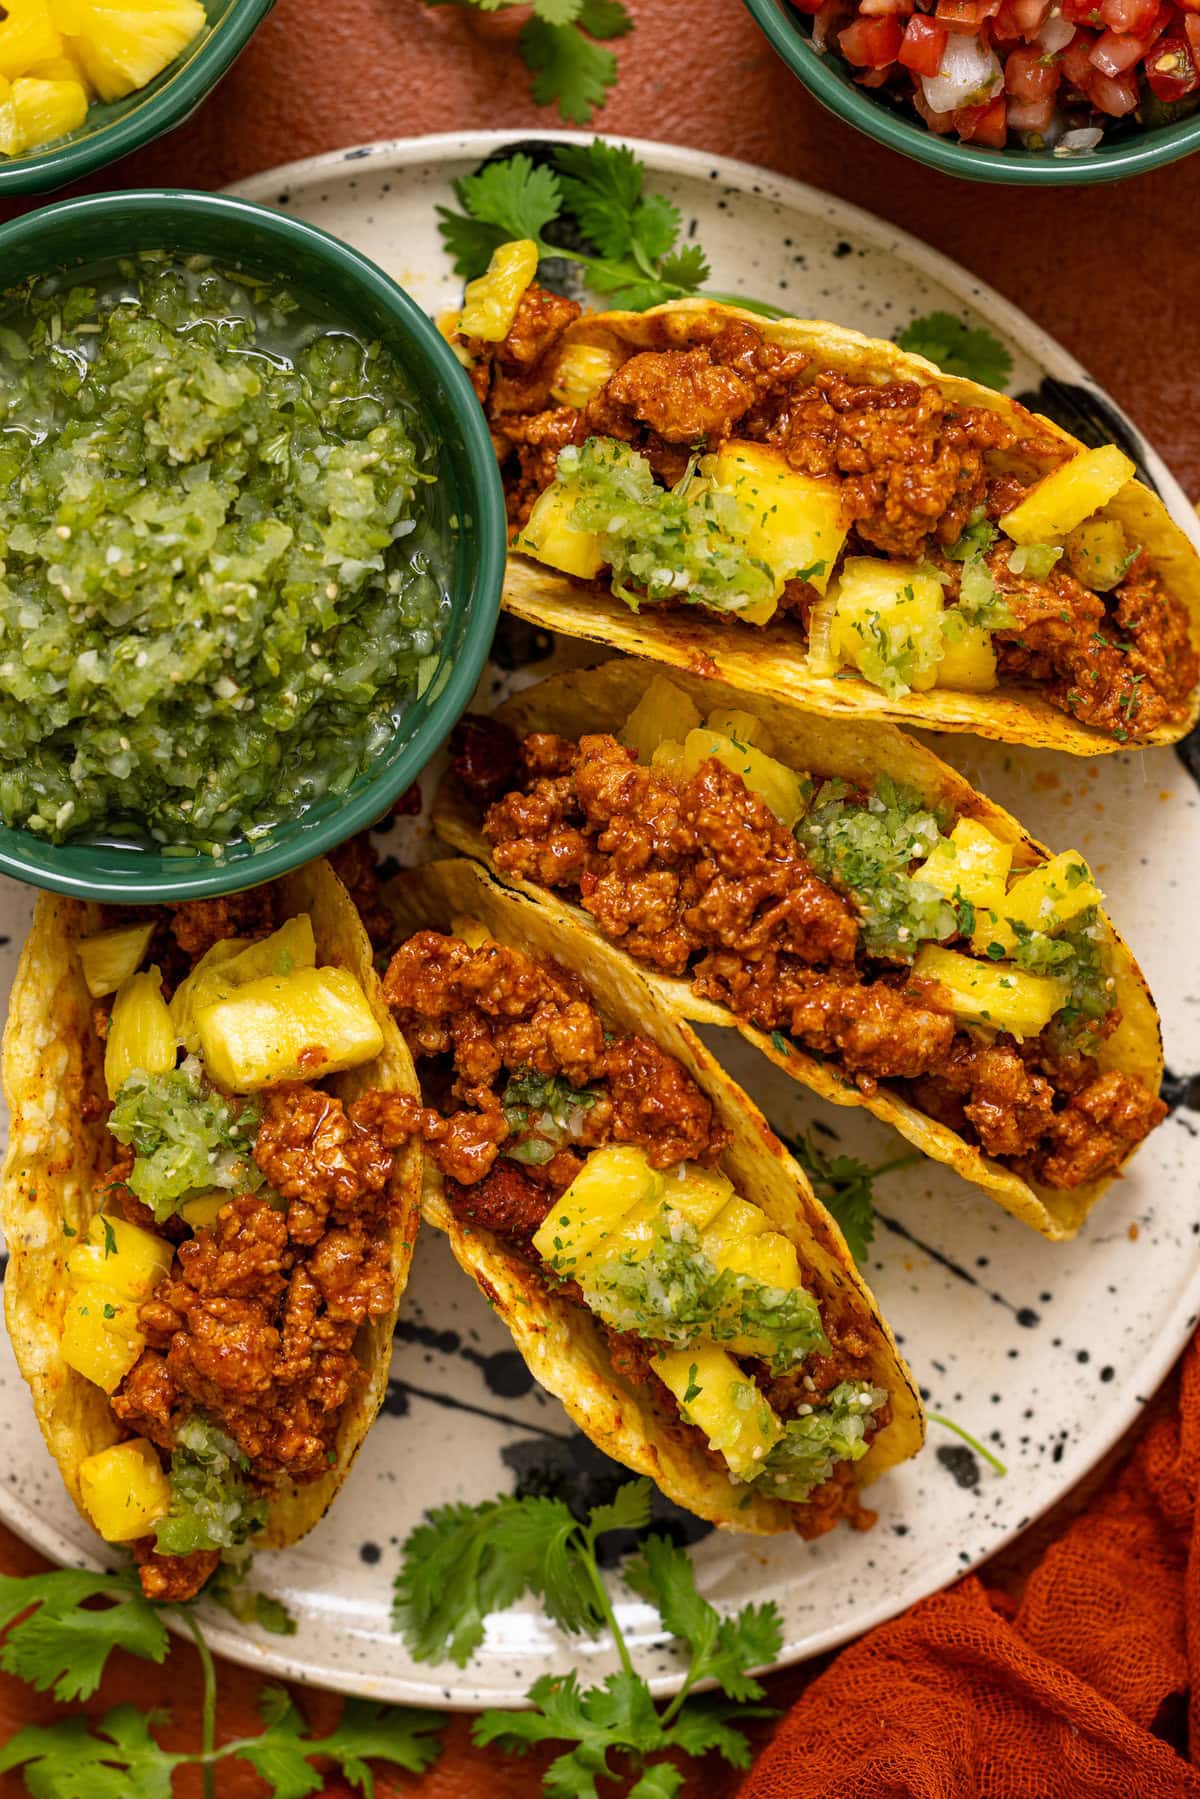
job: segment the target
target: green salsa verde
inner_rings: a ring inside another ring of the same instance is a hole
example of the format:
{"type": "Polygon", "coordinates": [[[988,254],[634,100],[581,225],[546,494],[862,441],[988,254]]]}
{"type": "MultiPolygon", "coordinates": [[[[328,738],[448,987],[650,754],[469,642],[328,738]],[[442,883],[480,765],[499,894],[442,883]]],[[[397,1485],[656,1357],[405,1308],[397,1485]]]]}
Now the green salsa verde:
{"type": "Polygon", "coordinates": [[[83,286],[30,285],[9,296],[0,317],[0,817],[56,843],[79,837],[151,840],[169,849],[216,854],[236,835],[254,840],[354,779],[391,741],[401,715],[433,677],[447,609],[448,524],[438,516],[437,447],[410,383],[392,358],[274,284],[214,269],[206,260],[140,257],[83,286]]]}

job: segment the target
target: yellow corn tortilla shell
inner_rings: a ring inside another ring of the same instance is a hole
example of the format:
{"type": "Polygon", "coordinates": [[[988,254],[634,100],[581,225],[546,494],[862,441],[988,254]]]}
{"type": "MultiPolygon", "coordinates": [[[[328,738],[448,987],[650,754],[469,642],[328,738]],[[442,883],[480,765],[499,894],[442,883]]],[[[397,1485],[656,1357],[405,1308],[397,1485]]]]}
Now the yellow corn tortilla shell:
{"type": "MultiPolygon", "coordinates": [[[[11,1115],[10,1143],[0,1182],[0,1220],[11,1256],[4,1290],[7,1326],[19,1366],[32,1394],[37,1421],[80,1512],[79,1463],[122,1437],[104,1392],[66,1364],[61,1352],[68,1288],[65,1260],[100,1206],[93,1184],[116,1159],[108,1132],[102,1044],[92,1025],[92,1007],[77,954],[77,941],[109,923],[98,905],[42,892],[14,982],[3,1043],[3,1085],[11,1115]]],[[[254,1546],[281,1547],[296,1541],[319,1521],[336,1494],[385,1396],[392,1334],[420,1219],[421,1151],[412,1145],[397,1155],[391,1196],[394,1225],[391,1264],[396,1283],[396,1308],[388,1316],[366,1323],[354,1345],[366,1377],[346,1405],[337,1436],[337,1462],[310,1485],[281,1485],[271,1496],[268,1523],[254,1546]]],[[[282,915],[310,914],[320,964],[345,967],[359,980],[384,1033],[384,1048],[374,1061],[328,1079],[328,1089],[346,1102],[373,1088],[417,1094],[418,1087],[409,1051],[383,1000],[369,942],[346,890],[325,861],[318,861],[279,882],[282,915]]]]}
{"type": "MultiPolygon", "coordinates": [[[[706,1094],[733,1140],[718,1163],[740,1193],[764,1209],[774,1229],[793,1241],[825,1316],[833,1302],[844,1308],[871,1347],[869,1379],[890,1393],[892,1417],[853,1471],[860,1486],[919,1451],[924,1437],[924,1418],[915,1383],[845,1245],[841,1232],[756,1106],[726,1073],[676,1009],[664,1005],[659,985],[603,939],[523,894],[495,883],[473,861],[457,860],[431,864],[396,877],[385,893],[404,937],[419,929],[451,930],[451,919],[467,915],[481,922],[493,938],[537,956],[555,959],[585,982],[607,1027],[648,1037],[680,1062],[706,1094]]],[[[427,1163],[425,1220],[445,1232],[459,1265],[472,1276],[510,1330],[531,1372],[598,1448],[633,1471],[647,1475],[676,1503],[719,1526],[758,1534],[792,1530],[805,1509],[802,1504],[764,1497],[751,1486],[733,1486],[723,1465],[708,1455],[700,1432],[684,1423],[666,1423],[645,1392],[615,1372],[603,1330],[590,1313],[549,1291],[524,1262],[489,1231],[461,1227],[445,1202],[436,1172],[427,1163]]]]}
{"type": "MultiPolygon", "coordinates": [[[[939,687],[893,699],[848,668],[836,676],[819,676],[808,670],[805,641],[795,625],[779,619],[759,628],[697,605],[670,608],[649,603],[636,613],[609,591],[606,581],[582,583],[524,556],[510,554],[504,588],[505,608],[535,625],[700,674],[717,675],[741,692],[783,698],[821,715],[889,719],[916,727],[962,732],[1083,755],[1109,753],[1126,747],[1104,732],[1078,721],[1030,688],[1009,682],[983,695],[939,687]]],[[[834,369],[861,384],[911,380],[936,385],[955,405],[1001,412],[1019,441],[1009,453],[990,455],[989,464],[1037,480],[1058,464],[1038,451],[1037,440],[1047,438],[1076,453],[1085,447],[1062,428],[993,390],[963,378],[945,375],[927,360],[880,340],[825,322],[793,319],[771,321],[746,311],[694,298],[675,301],[643,313],[613,312],[582,317],[564,334],[563,345],[596,342],[631,356],[646,349],[687,348],[707,335],[696,327],[715,318],[740,319],[779,347],[809,352],[813,370],[834,369]]],[[[1103,510],[1125,528],[1130,543],[1142,545],[1168,590],[1182,601],[1190,617],[1193,643],[1200,650],[1200,557],[1157,496],[1133,480],[1103,510]]],[[[1200,686],[1186,718],[1137,739],[1139,745],[1177,742],[1200,717],[1200,686]]]]}
{"type": "MultiPolygon", "coordinates": [[[[871,784],[883,774],[920,793],[931,807],[941,805],[978,820],[999,839],[1014,846],[1013,869],[1036,867],[1050,853],[1026,834],[1017,821],[916,740],[887,723],[808,714],[764,697],[737,692],[720,681],[676,674],[671,677],[705,715],[717,707],[737,706],[761,718],[774,740],[773,754],[797,771],[871,784]]],[[[733,1028],[791,1076],[833,1104],[864,1106],[923,1152],[984,1189],[1016,1217],[1053,1240],[1073,1237],[1108,1182],[1106,1178],[1068,1190],[1030,1183],[912,1105],[884,1081],[867,1095],[846,1075],[792,1043],[781,1053],[777,1041],[723,1006],[698,996],[688,980],[650,973],[667,1006],[691,1020],[733,1028]]],[[[521,737],[533,730],[552,731],[574,741],[587,732],[618,732],[655,674],[651,664],[617,657],[593,669],[556,676],[520,692],[495,713],[521,737]]],[[[1100,913],[1122,1020],[1099,1052],[1099,1066],[1139,1076],[1155,1094],[1161,1083],[1163,1063],[1158,1013],[1139,967],[1104,912],[1100,913]]],[[[434,825],[448,843],[490,863],[491,853],[476,813],[452,779],[445,780],[434,804],[434,825]]],[[[591,915],[549,890],[501,875],[553,911],[565,930],[572,925],[599,934],[591,915]]]]}

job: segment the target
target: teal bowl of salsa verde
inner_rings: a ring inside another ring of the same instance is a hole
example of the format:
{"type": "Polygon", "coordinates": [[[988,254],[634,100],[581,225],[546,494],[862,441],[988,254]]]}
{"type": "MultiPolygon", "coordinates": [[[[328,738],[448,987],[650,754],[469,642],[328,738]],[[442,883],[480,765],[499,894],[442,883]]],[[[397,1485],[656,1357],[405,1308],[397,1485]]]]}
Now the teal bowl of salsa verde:
{"type": "Polygon", "coordinates": [[[136,91],[114,101],[92,100],[84,123],[73,133],[26,153],[10,157],[0,156],[0,197],[21,193],[43,193],[81,179],[181,125],[221,80],[271,10],[275,0],[203,0],[208,25],[157,77],[136,91]]]}
{"type": "Polygon", "coordinates": [[[1200,149],[1200,16],[1190,0],[919,0],[864,0],[745,0],[746,6],[784,63],[824,107],[880,143],[943,173],[980,181],[1025,186],[1071,186],[1113,181],[1146,173],[1200,149]]]}
{"type": "Polygon", "coordinates": [[[276,210],[223,196],[160,190],[71,199],[0,226],[0,545],[0,870],[39,886],[92,899],[143,902],[217,895],[276,877],[384,816],[441,744],[468,701],[487,656],[499,609],[506,540],[503,493],[483,414],[464,371],[427,316],[381,269],[339,241],[276,210]]]}

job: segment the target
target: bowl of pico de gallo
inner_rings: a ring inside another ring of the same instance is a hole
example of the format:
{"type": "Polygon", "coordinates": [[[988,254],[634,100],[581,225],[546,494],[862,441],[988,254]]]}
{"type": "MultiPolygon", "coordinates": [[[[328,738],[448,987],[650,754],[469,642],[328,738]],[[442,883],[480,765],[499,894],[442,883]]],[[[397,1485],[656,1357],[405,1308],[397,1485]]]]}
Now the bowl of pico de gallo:
{"type": "Polygon", "coordinates": [[[748,9],[789,68],[826,107],[873,138],[929,166],[969,179],[1025,185],[1072,185],[1120,179],[1160,167],[1200,147],[1200,0],[745,0],[748,9]]]}

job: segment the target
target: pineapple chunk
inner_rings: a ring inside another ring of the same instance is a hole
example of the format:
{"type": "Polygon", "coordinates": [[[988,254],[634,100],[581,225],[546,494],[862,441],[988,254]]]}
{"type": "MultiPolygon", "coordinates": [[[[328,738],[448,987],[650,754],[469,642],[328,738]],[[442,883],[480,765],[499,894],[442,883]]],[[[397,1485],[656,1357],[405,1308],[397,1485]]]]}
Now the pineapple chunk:
{"type": "Polygon", "coordinates": [[[105,1078],[109,1097],[114,1099],[125,1081],[135,1070],[150,1075],[168,1072],[176,1066],[177,1038],[168,1007],[162,996],[160,970],[153,966],[149,971],[129,976],[118,989],[110,1017],[105,1052],[105,1078]]]}
{"type": "Polygon", "coordinates": [[[46,0],[7,0],[0,28],[0,73],[9,80],[25,75],[33,65],[59,56],[63,48],[62,36],[56,27],[46,0]]]}
{"type": "Polygon", "coordinates": [[[151,922],[103,931],[80,941],[78,947],[80,962],[89,994],[95,999],[115,992],[139,967],[148,949],[155,925],[151,922]]]}
{"type": "Polygon", "coordinates": [[[659,744],[670,741],[678,742],[700,725],[700,713],[688,695],[666,677],[655,674],[619,734],[623,745],[635,753],[640,764],[649,765],[659,744]]]}
{"type": "Polygon", "coordinates": [[[119,1293],[115,1288],[96,1283],[72,1288],[66,1308],[62,1337],[62,1355],[67,1364],[107,1393],[114,1392],[138,1359],[144,1346],[144,1339],[137,1328],[138,1304],[119,1293]]]}
{"type": "Polygon", "coordinates": [[[154,1447],[142,1437],[110,1447],[85,1458],[79,1468],[82,1505],[98,1534],[108,1542],[125,1543],[146,1536],[169,1509],[171,1492],[154,1447]]]}
{"type": "Polygon", "coordinates": [[[467,284],[458,329],[464,337],[499,343],[506,338],[512,326],[522,298],[536,274],[539,257],[537,245],[532,240],[516,240],[499,245],[493,253],[485,273],[467,284]]]}
{"type": "Polygon", "coordinates": [[[1052,936],[1085,911],[1100,904],[1103,896],[1094,883],[1086,862],[1075,852],[1061,852],[1017,880],[1004,896],[999,921],[991,936],[1009,951],[1017,939],[1013,925],[1052,936]]]}
{"type": "Polygon", "coordinates": [[[215,1223],[223,1206],[230,1202],[232,1195],[227,1189],[215,1189],[209,1192],[197,1195],[181,1204],[178,1209],[180,1214],[193,1231],[210,1227],[215,1223]]]}
{"type": "Polygon", "coordinates": [[[599,533],[581,530],[569,524],[570,516],[578,501],[577,491],[556,480],[543,491],[535,503],[527,523],[513,541],[513,549],[571,576],[584,580],[594,579],[604,564],[599,533]]]}
{"type": "Polygon", "coordinates": [[[1026,545],[1058,541],[1109,502],[1136,474],[1134,463],[1115,444],[1084,451],[1039,481],[1018,505],[1000,520],[1001,528],[1012,541],[1026,545]]]}
{"type": "Polygon", "coordinates": [[[701,1249],[705,1256],[719,1269],[725,1265],[725,1258],[732,1245],[751,1239],[767,1231],[769,1222],[760,1207],[735,1196],[730,1199],[701,1234],[701,1249]]]}
{"type": "Polygon", "coordinates": [[[830,677],[836,675],[840,666],[838,658],[833,649],[833,631],[837,610],[837,596],[836,591],[817,602],[810,611],[808,622],[808,642],[806,660],[811,673],[819,677],[830,677]]]}
{"type": "Polygon", "coordinates": [[[1069,534],[1065,545],[1066,559],[1071,571],[1084,586],[1095,592],[1108,592],[1120,583],[1130,563],[1129,547],[1123,527],[1115,519],[1093,518],[1084,521],[1069,534]]]}
{"type": "Polygon", "coordinates": [[[220,979],[219,972],[248,946],[245,939],[225,939],[212,944],[176,989],[169,1006],[170,1017],[178,1040],[189,1053],[195,1053],[200,1048],[195,1019],[198,1008],[228,996],[232,985],[220,979]]]}
{"type": "Polygon", "coordinates": [[[965,1022],[986,1025],[1020,1039],[1037,1036],[1068,1000],[1068,984],[1064,981],[1019,970],[1011,964],[980,961],[926,942],[915,960],[913,972],[916,979],[933,982],[942,988],[952,1014],[965,1022]]]}
{"type": "Polygon", "coordinates": [[[78,1286],[94,1283],[110,1287],[123,1297],[139,1304],[149,1296],[170,1268],[173,1257],[173,1246],[163,1239],[114,1215],[96,1214],[90,1222],[86,1238],[71,1250],[66,1265],[71,1281],[78,1286]]]}
{"type": "Polygon", "coordinates": [[[68,45],[64,44],[62,53],[31,66],[26,72],[29,76],[48,81],[72,81],[78,83],[84,90],[89,99],[93,97],[91,87],[81,62],[72,54],[68,45]]]}
{"type": "Polygon", "coordinates": [[[9,156],[21,154],[24,144],[12,98],[12,86],[5,77],[0,76],[0,155],[9,156]]]}
{"type": "Polygon", "coordinates": [[[705,728],[753,746],[769,756],[774,754],[774,741],[766,725],[756,716],[746,711],[734,708],[719,708],[710,712],[704,720],[705,728]]]}
{"type": "Polygon", "coordinates": [[[836,603],[829,629],[828,652],[835,666],[840,663],[856,666],[865,679],[895,697],[933,687],[944,650],[942,584],[914,563],[857,557],[846,560],[836,590],[836,603]]]}
{"type": "Polygon", "coordinates": [[[454,915],[450,922],[450,934],[474,949],[481,948],[493,940],[486,927],[478,920],[472,917],[463,915],[454,915]]]}
{"type": "Polygon", "coordinates": [[[532,1239],[534,1248],[553,1271],[567,1278],[577,1278],[584,1266],[602,1251],[616,1246],[625,1217],[645,1202],[661,1204],[665,1183],[662,1175],[652,1168],[644,1152],[635,1146],[613,1144],[592,1152],[576,1177],[553,1206],[532,1239]]]}
{"type": "Polygon", "coordinates": [[[935,668],[935,685],[964,692],[985,692],[993,690],[997,684],[997,661],[990,630],[982,625],[963,625],[961,636],[955,641],[947,640],[942,655],[935,668]]]}
{"type": "Polygon", "coordinates": [[[800,1285],[798,1256],[794,1245],[780,1233],[768,1230],[750,1237],[742,1237],[725,1245],[719,1267],[745,1276],[769,1288],[788,1290],[800,1285]]]}
{"type": "Polygon", "coordinates": [[[951,899],[960,897],[970,903],[976,910],[976,929],[972,936],[973,947],[982,951],[995,936],[994,924],[1005,902],[1006,886],[1012,860],[1012,847],[1002,843],[983,825],[965,816],[957,821],[948,839],[941,839],[927,859],[914,870],[914,878],[934,887],[951,899]]]}
{"type": "Polygon", "coordinates": [[[81,60],[89,80],[104,101],[116,100],[150,83],[207,27],[207,14],[200,0],[150,0],[142,5],[126,0],[124,5],[110,6],[87,0],[77,8],[72,50],[81,60]]]}
{"type": "Polygon", "coordinates": [[[371,1061],[383,1047],[383,1033],[362,989],[351,972],[337,967],[301,968],[287,975],[266,977],[238,987],[233,995],[201,1008],[196,1015],[196,1027],[207,1074],[218,1087],[237,1093],[250,1092],[285,1080],[312,1080],[371,1061]]]}
{"type": "Polygon", "coordinates": [[[810,477],[792,469],[780,451],[760,444],[729,441],[715,454],[701,460],[701,471],[718,490],[732,494],[750,522],[744,538],[748,552],[775,572],[780,592],[786,580],[800,576],[823,595],[849,530],[844,519],[839,483],[810,477]]]}
{"type": "Polygon", "coordinates": [[[679,1215],[699,1231],[703,1231],[734,1196],[733,1183],[718,1169],[709,1169],[698,1164],[680,1163],[665,1172],[665,1203],[669,1210],[679,1215]]]}
{"type": "Polygon", "coordinates": [[[714,756],[742,779],[746,787],[760,798],[788,829],[792,829],[805,810],[807,799],[806,786],[792,769],[752,746],[740,744],[720,733],[703,728],[688,733],[684,746],[684,778],[689,779],[698,771],[707,757],[714,756]]]}
{"type": "Polygon", "coordinates": [[[566,344],[559,353],[550,392],[559,403],[581,408],[600,390],[621,365],[621,356],[615,348],[588,344],[566,344]]]}
{"type": "Polygon", "coordinates": [[[654,770],[677,787],[681,787],[688,778],[687,759],[683,744],[672,739],[659,744],[652,754],[651,765],[654,770]]]}
{"type": "Polygon", "coordinates": [[[766,1456],[783,1435],[783,1425],[765,1398],[724,1350],[705,1342],[688,1348],[663,1352],[654,1357],[654,1369],[680,1405],[684,1418],[704,1433],[711,1448],[723,1456],[732,1473],[742,1480],[751,1482],[761,1471],[766,1456]]]}
{"type": "Polygon", "coordinates": [[[285,975],[297,968],[314,968],[316,961],[315,941],[309,916],[304,913],[286,921],[284,925],[260,941],[228,939],[212,945],[177,990],[171,1003],[172,1018],[180,1041],[192,1054],[200,1047],[195,1019],[201,1009],[231,995],[240,986],[273,975],[285,975]]]}
{"type": "Polygon", "coordinates": [[[83,86],[75,80],[50,80],[22,77],[13,81],[12,102],[25,149],[35,149],[77,130],[85,121],[88,110],[88,98],[83,86]]]}

